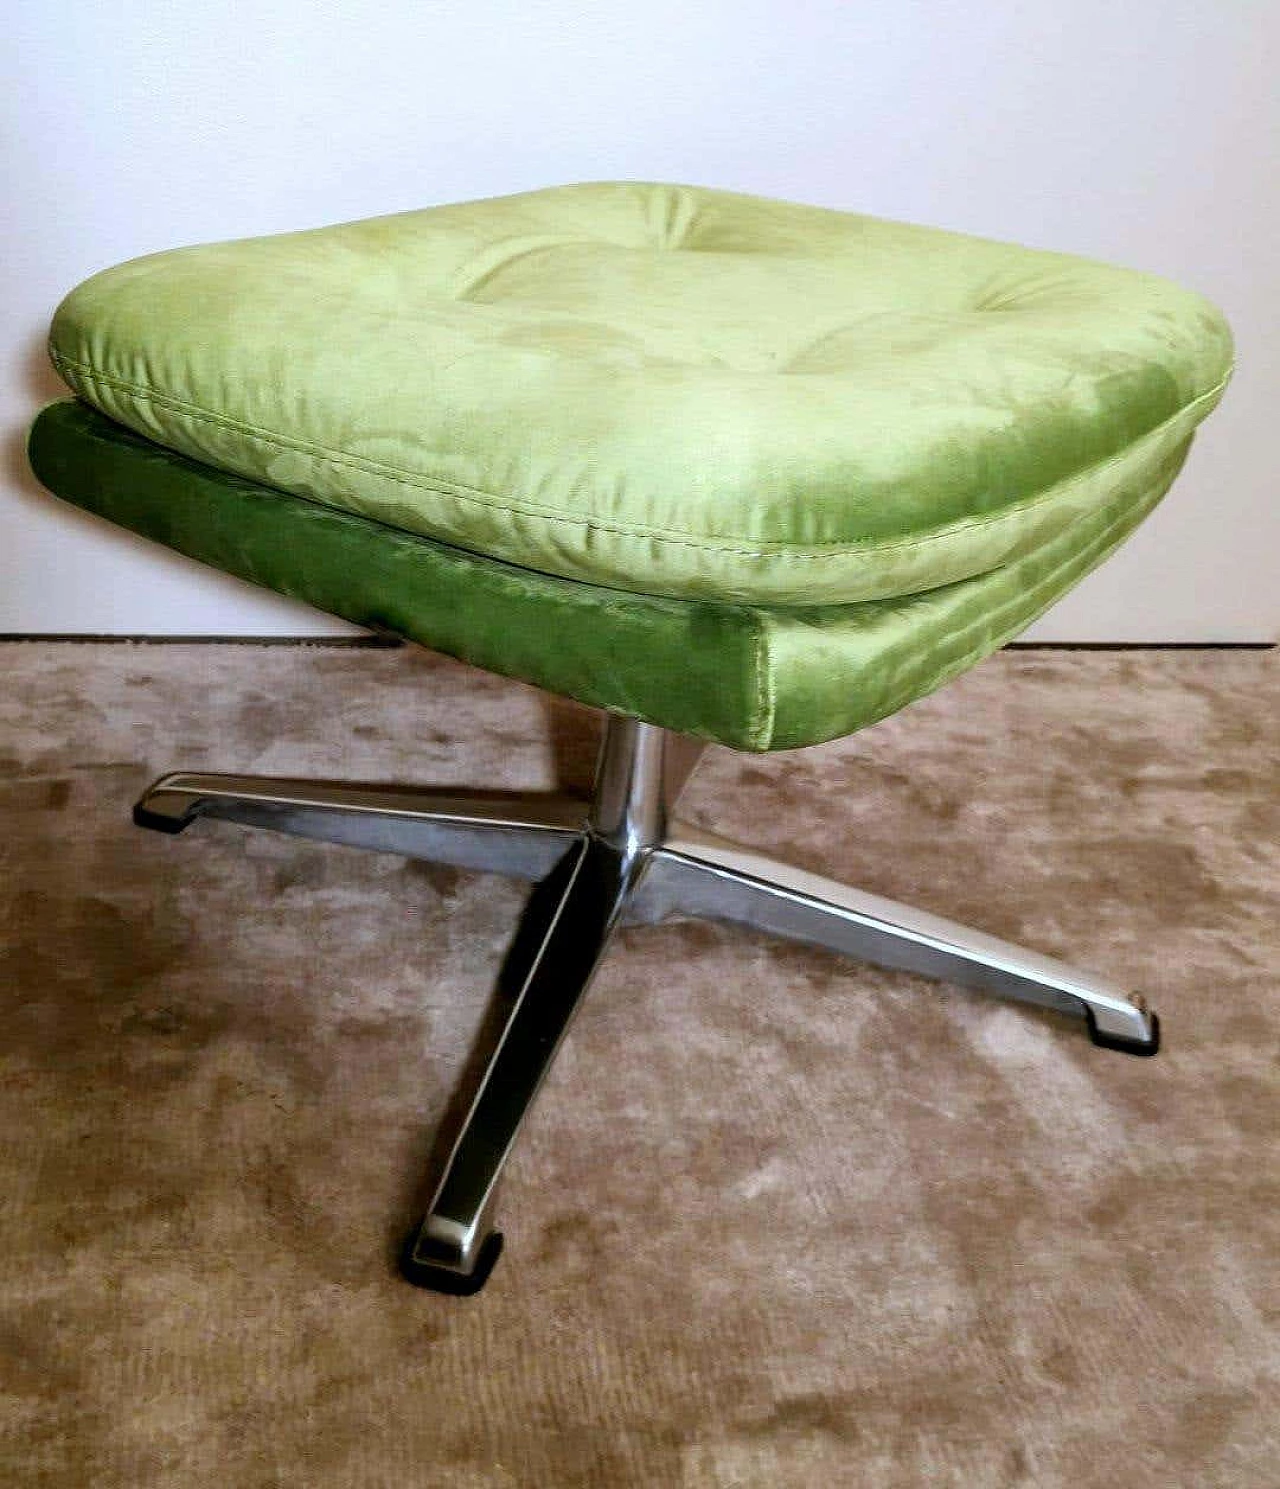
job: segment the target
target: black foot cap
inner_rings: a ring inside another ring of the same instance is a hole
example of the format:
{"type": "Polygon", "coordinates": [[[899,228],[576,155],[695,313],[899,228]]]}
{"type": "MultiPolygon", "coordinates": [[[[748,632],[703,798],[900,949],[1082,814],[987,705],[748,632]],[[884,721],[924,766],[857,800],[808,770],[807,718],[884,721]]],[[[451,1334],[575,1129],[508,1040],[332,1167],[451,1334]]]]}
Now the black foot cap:
{"type": "Polygon", "coordinates": [[[180,833],[187,827],[192,819],[191,816],[176,817],[151,811],[139,803],[133,807],[132,814],[133,822],[137,826],[173,835],[180,833]]]}
{"type": "Polygon", "coordinates": [[[1097,1027],[1092,1010],[1086,1008],[1086,1017],[1090,1038],[1095,1045],[1133,1055],[1145,1057],[1154,1056],[1159,1051],[1161,1039],[1159,1018],[1154,1014],[1149,1014],[1151,1033],[1150,1039],[1145,1041],[1134,1040],[1101,1032],[1097,1027]]]}
{"type": "Polygon", "coordinates": [[[407,1281],[416,1286],[455,1296],[470,1296],[479,1292],[485,1285],[503,1249],[503,1236],[501,1232],[493,1231],[483,1243],[474,1270],[469,1274],[461,1274],[451,1268],[423,1261],[413,1254],[419,1233],[415,1231],[401,1255],[400,1264],[402,1274],[407,1281]]]}

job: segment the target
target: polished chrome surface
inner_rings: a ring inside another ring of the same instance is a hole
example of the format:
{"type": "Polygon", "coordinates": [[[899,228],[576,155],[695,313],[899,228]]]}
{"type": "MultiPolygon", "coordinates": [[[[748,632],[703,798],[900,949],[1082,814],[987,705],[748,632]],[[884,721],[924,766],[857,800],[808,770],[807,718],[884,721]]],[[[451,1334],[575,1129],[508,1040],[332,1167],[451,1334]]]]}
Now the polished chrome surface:
{"type": "Polygon", "coordinates": [[[610,717],[601,747],[596,776],[596,790],[588,821],[590,833],[612,846],[628,860],[658,845],[665,835],[668,815],[665,767],[665,731],[645,723],[621,717],[610,717]]]}
{"type": "Polygon", "coordinates": [[[643,884],[628,913],[637,920],[655,920],[674,913],[735,922],[892,968],[949,980],[962,985],[1075,1014],[1091,1011],[1098,1033],[1143,1045],[1152,1039],[1151,1015],[1120,988],[1094,975],[943,918],[778,862],[757,852],[696,829],[678,827],[652,859],[643,884]]]}
{"type": "Polygon", "coordinates": [[[467,1275],[472,1271],[490,1234],[494,1192],[515,1138],[610,940],[631,883],[643,860],[631,857],[598,837],[588,837],[581,843],[554,915],[509,1013],[508,1019],[408,1257],[413,1264],[467,1275]]]}
{"type": "Polygon", "coordinates": [[[544,878],[584,830],[590,804],[564,796],[505,793],[470,793],[382,785],[227,775],[175,774],[162,777],[144,794],[135,810],[144,825],[179,830],[199,815],[306,837],[533,880],[544,878]]]}
{"type": "Polygon", "coordinates": [[[1084,1016],[1096,1041],[1143,1054],[1158,1049],[1158,1022],[1143,1002],[1100,978],[944,919],[781,863],[752,849],[669,820],[672,807],[701,752],[701,744],[637,721],[610,715],[601,749],[594,796],[590,804],[555,795],[469,794],[392,786],[195,774],[167,775],[152,786],[134,809],[140,824],[175,833],[200,815],[540,881],[509,961],[511,1007],[425,1217],[409,1248],[406,1275],[447,1291],[473,1290],[484,1282],[502,1239],[491,1229],[495,1192],[511,1147],[617,925],[687,915],[730,921],[874,962],[1084,1016]]]}
{"type": "Polygon", "coordinates": [[[662,840],[668,820],[664,730],[631,719],[609,718],[597,763],[595,794],[586,829],[559,893],[478,1091],[467,1114],[434,1197],[407,1255],[411,1267],[466,1276],[472,1272],[490,1235],[494,1193],[516,1136],[600,961],[648,855],[662,840]]]}

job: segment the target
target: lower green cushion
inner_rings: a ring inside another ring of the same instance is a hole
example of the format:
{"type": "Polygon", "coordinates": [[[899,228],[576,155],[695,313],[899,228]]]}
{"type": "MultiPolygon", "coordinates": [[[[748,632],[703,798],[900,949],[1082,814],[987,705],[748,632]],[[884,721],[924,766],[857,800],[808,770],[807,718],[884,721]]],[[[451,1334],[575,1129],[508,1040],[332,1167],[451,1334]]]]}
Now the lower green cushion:
{"type": "Polygon", "coordinates": [[[912,596],[835,606],[769,607],[648,596],[550,576],[489,559],[215,470],[141,438],[79,402],[53,403],[38,416],[28,441],[32,468],[49,489],[68,501],[216,567],[366,626],[385,629],[486,668],[592,704],[743,749],[760,751],[808,745],[853,732],[938,687],[1020,631],[1115,548],[1165,493],[1183,463],[1191,439],[1149,441],[1130,452],[1104,500],[1030,553],[993,571],[912,596]]]}
{"type": "Polygon", "coordinates": [[[73,291],[55,314],[49,346],[71,391],[145,437],[224,471],[526,569],[645,594],[770,606],[822,607],[918,593],[1018,562],[1112,506],[1146,440],[1177,449],[1221,396],[1231,365],[1231,333],[1212,304],[1160,278],[1072,257],[854,214],[692,187],[606,181],[457,204],[278,236],[171,250],[107,269],[73,291]]]}

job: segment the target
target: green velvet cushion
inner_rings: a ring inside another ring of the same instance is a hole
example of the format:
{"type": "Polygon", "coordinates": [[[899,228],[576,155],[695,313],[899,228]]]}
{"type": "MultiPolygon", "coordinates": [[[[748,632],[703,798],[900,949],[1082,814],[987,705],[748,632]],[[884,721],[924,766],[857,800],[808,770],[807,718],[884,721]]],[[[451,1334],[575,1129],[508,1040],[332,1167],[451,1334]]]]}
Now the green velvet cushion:
{"type": "MultiPolygon", "coordinates": [[[[1224,387],[1232,358],[1228,329],[1207,302],[1157,278],[1067,257],[859,216],[693,188],[600,183],[444,207],[309,232],[160,253],[104,272],[80,287],[59,308],[50,338],[55,364],[76,394],[154,442],[256,483],[528,570],[609,587],[582,603],[615,612],[620,591],[771,608],[711,612],[736,635],[799,636],[789,610],[813,609],[804,623],[882,658],[879,612],[826,608],[932,591],[987,573],[1006,608],[1026,575],[1082,554],[1141,512],[1224,387]]],[[[829,700],[831,722],[733,725],[752,740],[834,733],[880,708],[860,679],[853,699],[829,700]]],[[[264,567],[279,588],[306,588],[284,553],[264,567]]],[[[803,667],[757,703],[761,717],[781,710],[803,667]]],[[[898,636],[894,664],[915,669],[917,645],[898,636]]],[[[194,520],[177,511],[148,514],[145,526],[194,520]]],[[[167,501],[188,500],[188,485],[175,477],[167,501]]],[[[531,596],[544,594],[526,572],[517,581],[531,596]]]]}
{"type": "Polygon", "coordinates": [[[78,402],[47,407],[34,424],[28,449],[34,470],[53,492],[93,512],[206,562],[365,625],[386,628],[485,667],[597,705],[745,749],[762,750],[804,745],[852,732],[925,694],[1015,634],[1112,550],[1159,499],[1179,469],[1189,441],[1167,448],[1158,440],[1125,461],[1108,493],[1089,511],[1028,554],[989,573],[909,597],[821,607],[770,607],[647,596],[538,574],[219,472],[143,440],[78,402]]]}

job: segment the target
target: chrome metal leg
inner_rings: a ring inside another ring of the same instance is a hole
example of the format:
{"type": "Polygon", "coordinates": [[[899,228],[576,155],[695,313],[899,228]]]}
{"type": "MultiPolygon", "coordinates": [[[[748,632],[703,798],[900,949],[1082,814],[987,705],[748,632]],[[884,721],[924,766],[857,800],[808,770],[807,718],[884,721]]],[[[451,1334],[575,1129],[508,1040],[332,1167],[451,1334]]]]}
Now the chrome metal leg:
{"type": "Polygon", "coordinates": [[[601,749],[595,795],[588,826],[576,855],[556,871],[563,888],[456,1142],[427,1214],[402,1256],[402,1269],[409,1280],[441,1291],[470,1294],[482,1287],[501,1249],[501,1237],[489,1223],[496,1187],[515,1138],[620,919],[625,903],[666,829],[668,768],[664,732],[633,720],[610,719],[601,749]]]}
{"type": "Polygon", "coordinates": [[[559,909],[569,878],[575,867],[577,855],[571,850],[566,853],[548,876],[534,885],[522,911],[515,932],[504,957],[497,981],[497,992],[506,999],[514,999],[523,987],[559,909]]]}
{"type": "Polygon", "coordinates": [[[514,1003],[499,1042],[458,1137],[427,1214],[402,1256],[402,1267],[408,1280],[439,1290],[470,1294],[482,1287],[501,1249],[501,1235],[492,1229],[491,1216],[497,1183],[518,1133],[615,928],[633,870],[613,848],[594,838],[586,838],[578,850],[557,910],[514,1003]]]}
{"type": "Polygon", "coordinates": [[[301,836],[533,880],[545,877],[585,828],[590,804],[564,796],[492,792],[471,794],[384,785],[228,775],[171,774],[156,781],[134,807],[134,820],[140,825],[171,833],[180,832],[200,815],[301,836]]]}
{"type": "Polygon", "coordinates": [[[655,853],[643,886],[629,909],[631,918],[653,920],[675,912],[735,922],[896,969],[919,973],[1085,1017],[1095,1043],[1139,1054],[1156,1054],[1159,1041],[1159,1022],[1142,1001],[1101,978],[939,917],[789,866],[707,833],[679,826],[655,853]]]}
{"type": "Polygon", "coordinates": [[[500,986],[512,999],[502,1031],[424,1219],[403,1254],[408,1279],[446,1292],[473,1293],[483,1285],[501,1249],[501,1235],[491,1226],[496,1188],[516,1136],[618,923],[685,914],[736,922],[892,967],[922,973],[1083,1016],[1096,1043],[1138,1054],[1156,1053],[1160,1023],[1141,1001],[1100,978],[934,916],[773,861],[763,854],[670,821],[671,808],[702,747],[649,725],[611,715],[607,725],[591,804],[553,795],[471,794],[376,785],[191,774],[165,776],[151,787],[134,810],[139,824],[176,833],[199,815],[540,881],[506,962],[500,986]]]}

